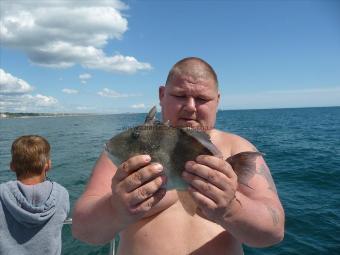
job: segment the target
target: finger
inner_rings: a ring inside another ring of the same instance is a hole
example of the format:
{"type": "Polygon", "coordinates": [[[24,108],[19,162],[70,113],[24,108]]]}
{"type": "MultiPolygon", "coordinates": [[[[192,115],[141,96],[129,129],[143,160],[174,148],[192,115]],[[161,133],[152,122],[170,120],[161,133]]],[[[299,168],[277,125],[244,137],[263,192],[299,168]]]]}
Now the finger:
{"type": "Polygon", "coordinates": [[[228,180],[226,175],[209,167],[205,165],[199,164],[193,161],[188,161],[185,166],[185,170],[183,173],[186,171],[190,173],[200,177],[206,180],[214,185],[220,189],[223,190],[225,189],[226,183],[228,180]]]}
{"type": "Polygon", "coordinates": [[[153,196],[150,197],[144,201],[134,206],[130,211],[135,214],[144,213],[148,212],[151,208],[157,204],[165,195],[166,193],[166,189],[161,188],[156,192],[155,192],[153,196]]]}
{"type": "Polygon", "coordinates": [[[117,169],[117,171],[114,177],[114,179],[118,181],[118,182],[124,179],[132,173],[142,167],[150,163],[151,159],[152,158],[148,155],[138,155],[130,158],[121,164],[117,169]]]}
{"type": "Polygon", "coordinates": [[[236,175],[232,168],[230,164],[224,160],[216,157],[215,156],[205,155],[201,155],[197,157],[196,160],[197,163],[205,165],[213,169],[215,169],[226,175],[227,177],[232,178],[236,178],[236,175]]]}
{"type": "Polygon", "coordinates": [[[188,186],[188,190],[194,200],[197,204],[199,208],[204,211],[204,209],[213,210],[216,208],[216,204],[214,201],[200,193],[199,191],[194,188],[195,187],[190,186],[189,188],[188,186]]]}
{"type": "Polygon", "coordinates": [[[129,198],[131,206],[132,205],[136,205],[141,203],[155,194],[166,182],[166,176],[162,175],[149,182],[129,193],[129,198]]]}
{"type": "Polygon", "coordinates": [[[216,204],[220,204],[221,201],[225,196],[223,191],[212,184],[208,182],[204,179],[198,176],[185,172],[183,174],[184,181],[185,180],[191,185],[189,186],[195,189],[195,190],[199,192],[206,197],[210,198],[216,204]]]}
{"type": "Polygon", "coordinates": [[[128,193],[136,189],[145,183],[155,178],[161,174],[163,172],[163,168],[161,164],[156,163],[152,163],[134,172],[125,178],[122,182],[122,189],[124,189],[128,193]]]}

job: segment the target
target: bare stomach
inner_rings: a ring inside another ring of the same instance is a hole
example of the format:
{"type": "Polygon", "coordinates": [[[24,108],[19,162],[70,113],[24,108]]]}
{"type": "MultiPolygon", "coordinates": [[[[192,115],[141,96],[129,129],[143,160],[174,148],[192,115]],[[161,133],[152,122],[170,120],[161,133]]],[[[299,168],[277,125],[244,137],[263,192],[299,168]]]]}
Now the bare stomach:
{"type": "Polygon", "coordinates": [[[174,254],[178,255],[191,254],[243,254],[241,243],[236,240],[233,236],[226,231],[222,227],[195,214],[196,207],[186,192],[168,191],[164,198],[153,211],[153,214],[139,222],[129,227],[120,233],[120,241],[118,251],[119,255],[138,255],[142,254],[155,255],[161,254],[163,255],[174,254]]]}

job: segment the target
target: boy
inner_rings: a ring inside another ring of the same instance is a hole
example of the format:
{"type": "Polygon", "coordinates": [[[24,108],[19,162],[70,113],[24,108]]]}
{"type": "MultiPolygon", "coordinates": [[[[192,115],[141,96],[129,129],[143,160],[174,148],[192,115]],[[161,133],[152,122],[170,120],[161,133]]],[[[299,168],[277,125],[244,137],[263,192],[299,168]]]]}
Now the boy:
{"type": "Polygon", "coordinates": [[[12,159],[10,165],[11,170],[15,172],[17,177],[17,181],[10,181],[0,184],[0,255],[15,254],[21,255],[36,254],[61,254],[61,233],[63,222],[66,218],[69,212],[69,196],[67,190],[57,183],[46,180],[46,173],[51,168],[50,151],[50,146],[47,140],[40,136],[32,135],[18,137],[13,143],[11,149],[12,159]]]}

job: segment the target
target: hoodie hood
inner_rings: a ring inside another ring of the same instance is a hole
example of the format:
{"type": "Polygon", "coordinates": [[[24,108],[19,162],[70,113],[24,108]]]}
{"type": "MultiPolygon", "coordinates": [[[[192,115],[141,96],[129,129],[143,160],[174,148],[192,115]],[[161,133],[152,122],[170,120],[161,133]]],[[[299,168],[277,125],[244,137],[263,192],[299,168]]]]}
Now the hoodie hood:
{"type": "Polygon", "coordinates": [[[45,223],[55,214],[56,208],[56,204],[60,195],[58,187],[55,182],[47,181],[34,185],[26,185],[18,181],[11,181],[6,183],[6,185],[1,185],[0,196],[4,206],[17,221],[27,227],[34,227],[45,223]]]}

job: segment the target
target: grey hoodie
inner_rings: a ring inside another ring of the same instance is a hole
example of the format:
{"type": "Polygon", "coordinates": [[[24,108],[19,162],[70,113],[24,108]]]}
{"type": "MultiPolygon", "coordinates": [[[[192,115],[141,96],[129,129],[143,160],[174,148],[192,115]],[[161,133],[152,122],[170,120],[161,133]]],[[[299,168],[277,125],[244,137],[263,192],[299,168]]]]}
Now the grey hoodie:
{"type": "Polygon", "coordinates": [[[63,223],[69,212],[69,196],[67,190],[56,182],[47,181],[34,185],[26,185],[18,181],[11,181],[0,184],[0,255],[14,254],[17,255],[61,254],[61,231],[63,223]]]}

